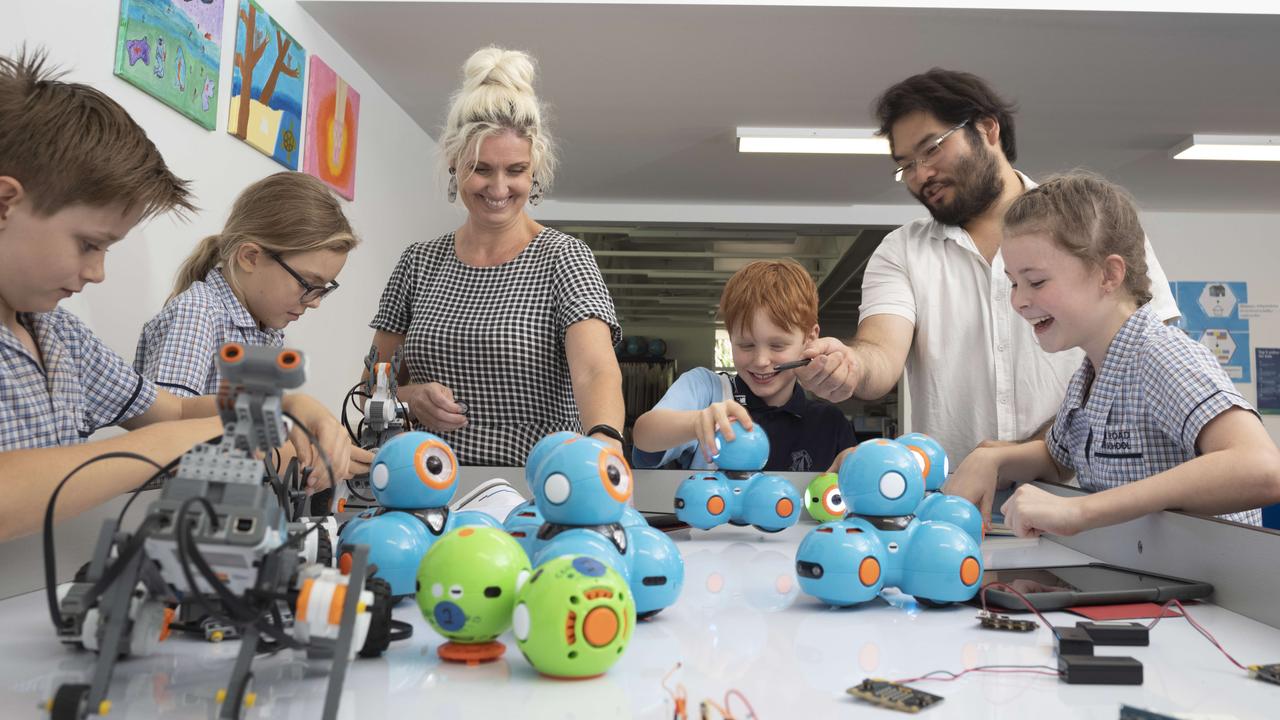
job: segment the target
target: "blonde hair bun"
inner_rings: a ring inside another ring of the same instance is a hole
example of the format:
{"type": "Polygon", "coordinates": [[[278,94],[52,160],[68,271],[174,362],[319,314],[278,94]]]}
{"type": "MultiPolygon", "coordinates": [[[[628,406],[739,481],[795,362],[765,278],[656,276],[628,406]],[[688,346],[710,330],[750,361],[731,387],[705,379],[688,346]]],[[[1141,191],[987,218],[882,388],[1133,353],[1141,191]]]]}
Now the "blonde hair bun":
{"type": "Polygon", "coordinates": [[[463,93],[471,93],[486,85],[494,85],[527,95],[534,95],[534,85],[535,69],[532,59],[524,52],[504,49],[492,46],[477,51],[466,61],[463,72],[464,76],[463,93]]]}

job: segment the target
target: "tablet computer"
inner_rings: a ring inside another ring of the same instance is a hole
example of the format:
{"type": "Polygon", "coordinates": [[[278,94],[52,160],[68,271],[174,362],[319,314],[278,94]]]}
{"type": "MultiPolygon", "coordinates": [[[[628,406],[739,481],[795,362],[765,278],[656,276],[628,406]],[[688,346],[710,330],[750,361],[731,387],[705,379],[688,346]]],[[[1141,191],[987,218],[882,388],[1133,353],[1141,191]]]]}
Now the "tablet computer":
{"type": "MultiPolygon", "coordinates": [[[[1162,603],[1172,599],[1189,600],[1206,597],[1214,591],[1210,583],[1178,578],[1099,563],[1083,565],[985,570],[982,582],[983,586],[996,582],[1009,585],[1019,591],[1039,610],[1053,610],[1085,605],[1106,605],[1147,602],[1162,603]]],[[[986,592],[987,603],[1004,609],[1025,610],[1025,606],[1015,595],[1001,589],[991,589],[986,592]]]]}

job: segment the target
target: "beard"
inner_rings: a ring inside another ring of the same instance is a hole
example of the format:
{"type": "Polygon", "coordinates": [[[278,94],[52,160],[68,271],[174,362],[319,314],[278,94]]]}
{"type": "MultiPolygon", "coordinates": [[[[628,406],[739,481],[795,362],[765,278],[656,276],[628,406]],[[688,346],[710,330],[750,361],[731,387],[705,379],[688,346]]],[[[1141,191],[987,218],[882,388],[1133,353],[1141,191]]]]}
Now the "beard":
{"type": "Polygon", "coordinates": [[[945,225],[962,226],[988,209],[1003,192],[1004,186],[995,157],[989,150],[971,145],[971,153],[955,161],[950,181],[944,181],[953,188],[953,198],[950,203],[931,206],[924,198],[928,191],[940,183],[933,179],[921,187],[919,192],[912,192],[913,196],[928,209],[934,219],[945,225]]]}

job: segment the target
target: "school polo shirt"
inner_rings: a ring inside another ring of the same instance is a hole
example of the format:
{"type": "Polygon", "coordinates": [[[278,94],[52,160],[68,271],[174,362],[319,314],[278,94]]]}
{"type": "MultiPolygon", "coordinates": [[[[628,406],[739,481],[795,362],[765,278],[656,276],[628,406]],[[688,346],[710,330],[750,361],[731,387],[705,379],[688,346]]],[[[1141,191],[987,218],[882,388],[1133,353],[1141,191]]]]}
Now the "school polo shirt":
{"type": "MultiPolygon", "coordinates": [[[[1011,307],[1011,287],[1000,251],[988,264],[967,232],[961,227],[944,225],[928,217],[909,223],[887,235],[868,262],[864,274],[859,323],[874,315],[893,314],[914,324],[914,337],[906,362],[905,380],[910,398],[910,430],[926,433],[940,441],[955,468],[983,439],[1025,440],[1056,414],[1069,379],[1085,354],[1077,349],[1050,354],[1039,348],[1031,325],[1011,307]]],[[[1180,316],[1166,277],[1148,241],[1146,255],[1155,315],[1162,322],[1180,316]]],[[[1019,172],[1026,190],[1037,185],[1019,172]]]]}
{"type": "Polygon", "coordinates": [[[154,384],[137,373],[88,329],[74,314],[60,308],[48,313],[18,313],[19,322],[30,332],[41,352],[43,368],[7,326],[0,325],[0,451],[68,445],[84,442],[95,430],[122,422],[145,412],[155,401],[157,392],[154,384]]]}
{"type": "MultiPolygon", "coordinates": [[[[747,408],[754,422],[764,429],[770,440],[770,457],[764,469],[774,471],[821,472],[826,470],[840,451],[855,444],[852,428],[840,410],[830,403],[808,398],[799,384],[795,385],[791,398],[780,407],[771,407],[752,392],[739,377],[730,381],[734,399],[747,408]]],[[[705,368],[696,368],[682,374],[653,409],[700,410],[724,399],[724,385],[719,374],[705,368]]],[[[709,467],[699,450],[697,440],[693,440],[663,452],[647,452],[633,448],[633,465],[638,468],[663,467],[675,460],[683,468],[704,469],[709,467]]]]}
{"type": "Polygon", "coordinates": [[[284,331],[279,329],[263,329],[231,289],[221,270],[215,267],[207,273],[203,281],[196,281],[186,290],[168,301],[159,313],[143,326],[135,353],[134,368],[172,394],[184,397],[216,394],[221,377],[215,356],[224,343],[234,341],[246,345],[284,347],[284,331]]]}
{"type": "MultiPolygon", "coordinates": [[[[1195,445],[1201,431],[1210,421],[1233,406],[1255,411],[1239,393],[1209,350],[1177,329],[1163,325],[1148,304],[1133,314],[1119,330],[1109,346],[1101,371],[1096,377],[1092,364],[1086,359],[1072,376],[1066,396],[1045,442],[1051,455],[1061,466],[1074,470],[1082,488],[1093,491],[1108,489],[1164,472],[1199,455],[1195,445]]],[[[1220,516],[1228,520],[1260,526],[1260,508],[1220,516]]],[[[1207,482],[1231,482],[1229,477],[1207,479],[1207,482]]]]}

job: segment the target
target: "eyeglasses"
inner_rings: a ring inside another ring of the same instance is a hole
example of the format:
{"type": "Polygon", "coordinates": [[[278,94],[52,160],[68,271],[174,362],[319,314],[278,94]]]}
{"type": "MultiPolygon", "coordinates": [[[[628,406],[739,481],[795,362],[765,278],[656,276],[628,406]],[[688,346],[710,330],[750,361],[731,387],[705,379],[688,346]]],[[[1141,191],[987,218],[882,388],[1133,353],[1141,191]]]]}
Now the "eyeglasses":
{"type": "Polygon", "coordinates": [[[300,298],[300,304],[308,304],[324,297],[340,286],[336,280],[321,286],[314,286],[306,280],[296,271],[285,262],[279,254],[272,252],[267,252],[269,256],[286,270],[304,290],[300,298]]]}
{"type": "Polygon", "coordinates": [[[895,170],[893,179],[897,182],[903,182],[905,176],[912,175],[916,172],[917,167],[930,167],[938,158],[942,143],[950,136],[968,124],[971,120],[966,120],[946,131],[941,135],[921,150],[915,158],[908,160],[895,170]]]}

